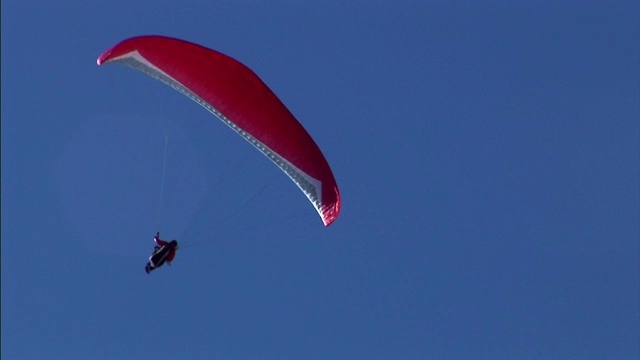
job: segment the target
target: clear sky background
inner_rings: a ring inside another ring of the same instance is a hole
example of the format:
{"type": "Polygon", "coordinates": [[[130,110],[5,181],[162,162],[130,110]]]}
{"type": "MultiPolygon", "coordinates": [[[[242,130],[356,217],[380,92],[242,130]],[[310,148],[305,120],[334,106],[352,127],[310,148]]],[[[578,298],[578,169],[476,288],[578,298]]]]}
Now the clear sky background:
{"type": "Polygon", "coordinates": [[[640,355],[640,194],[640,103],[639,4],[633,1],[490,1],[256,1],[41,1],[3,0],[2,5],[2,223],[2,359],[638,359],[640,355]],[[278,95],[314,137],[331,164],[342,194],[343,210],[336,222],[326,229],[302,192],[263,156],[197,104],[143,74],[115,65],[96,66],[97,56],[128,36],[159,34],[181,38],[224,52],[251,67],[278,95]],[[173,264],[148,275],[143,271],[157,230],[183,244],[173,264]],[[161,189],[165,141],[168,147],[163,193],[161,189]]]}

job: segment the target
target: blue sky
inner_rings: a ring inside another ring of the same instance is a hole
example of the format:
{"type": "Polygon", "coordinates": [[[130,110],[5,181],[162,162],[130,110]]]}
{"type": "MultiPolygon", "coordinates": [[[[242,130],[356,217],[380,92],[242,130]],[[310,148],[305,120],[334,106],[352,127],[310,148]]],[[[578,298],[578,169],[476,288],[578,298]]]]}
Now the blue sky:
{"type": "Polygon", "coordinates": [[[2,2],[2,357],[8,359],[179,359],[628,359],[640,357],[640,145],[639,5],[633,1],[569,1],[560,6],[550,1],[445,2],[341,1],[155,1],[67,2],[52,4],[10,0],[2,2]],[[317,141],[332,166],[342,194],[343,210],[336,223],[326,229],[305,197],[276,167],[202,108],[154,80],[127,68],[94,63],[101,52],[127,37],[155,33],[181,38],[224,52],[248,65],[274,90],[317,141]],[[183,243],[173,265],[148,275],[143,270],[156,230],[183,243]],[[163,193],[161,189],[165,141],[167,153],[163,193]]]}

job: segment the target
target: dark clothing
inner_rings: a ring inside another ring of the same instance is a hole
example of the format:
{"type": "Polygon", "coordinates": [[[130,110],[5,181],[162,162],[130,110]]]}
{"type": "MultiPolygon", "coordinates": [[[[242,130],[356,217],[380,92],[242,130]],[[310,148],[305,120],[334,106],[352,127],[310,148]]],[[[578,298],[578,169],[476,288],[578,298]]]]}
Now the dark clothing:
{"type": "Polygon", "coordinates": [[[159,232],[154,239],[157,245],[154,251],[150,257],[145,269],[146,272],[149,273],[157,268],[161,266],[166,262],[170,264],[173,260],[175,256],[178,246],[177,241],[173,240],[170,242],[164,241],[159,238],[159,232]]]}

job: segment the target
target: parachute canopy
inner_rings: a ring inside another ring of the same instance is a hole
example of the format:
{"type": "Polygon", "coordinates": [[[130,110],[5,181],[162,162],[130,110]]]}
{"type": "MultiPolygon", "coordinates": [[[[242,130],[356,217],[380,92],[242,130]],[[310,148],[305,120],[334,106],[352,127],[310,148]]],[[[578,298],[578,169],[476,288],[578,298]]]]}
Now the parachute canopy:
{"type": "Polygon", "coordinates": [[[254,72],[238,61],[219,52],[186,41],[160,36],[142,36],[124,40],[103,53],[97,60],[98,65],[113,63],[129,66],[163,82],[200,104],[216,116],[270,159],[301,189],[319,213],[325,226],[330,225],[338,216],[340,209],[340,197],[337,185],[330,166],[314,140],[280,100],[254,72]]]}

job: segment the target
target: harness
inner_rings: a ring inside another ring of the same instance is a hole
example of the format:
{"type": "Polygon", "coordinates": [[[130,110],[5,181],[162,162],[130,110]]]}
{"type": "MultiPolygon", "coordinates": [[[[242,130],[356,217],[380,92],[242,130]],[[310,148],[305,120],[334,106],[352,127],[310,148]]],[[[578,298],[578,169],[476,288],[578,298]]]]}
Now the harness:
{"type": "Polygon", "coordinates": [[[150,256],[149,260],[150,264],[154,267],[157,267],[161,265],[165,262],[171,251],[171,247],[169,245],[165,245],[155,250],[154,253],[150,256]]]}

